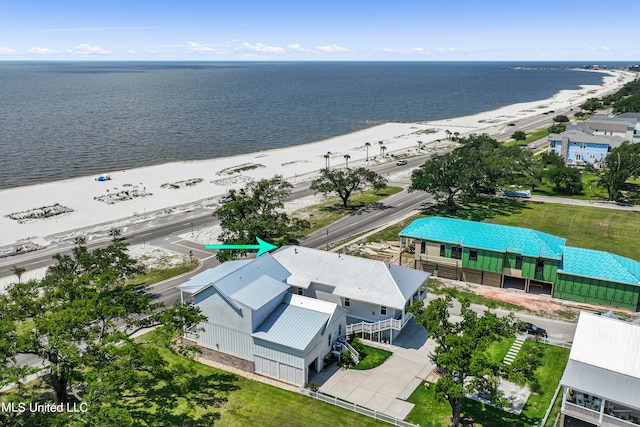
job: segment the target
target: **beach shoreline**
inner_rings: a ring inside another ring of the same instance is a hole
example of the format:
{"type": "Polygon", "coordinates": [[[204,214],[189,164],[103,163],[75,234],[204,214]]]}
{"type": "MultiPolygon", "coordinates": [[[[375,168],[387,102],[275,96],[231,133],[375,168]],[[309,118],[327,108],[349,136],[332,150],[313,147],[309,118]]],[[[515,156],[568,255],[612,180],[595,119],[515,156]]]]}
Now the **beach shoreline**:
{"type": "Polygon", "coordinates": [[[329,162],[331,167],[344,167],[346,163],[345,155],[350,156],[348,162],[350,167],[392,161],[397,158],[418,154],[418,141],[422,142],[422,153],[434,153],[452,146],[451,135],[465,136],[474,133],[500,134],[508,124],[536,116],[547,110],[560,110],[577,107],[590,97],[599,97],[620,87],[626,82],[632,80],[635,74],[619,71],[609,71],[601,85],[582,86],[577,90],[562,90],[548,99],[510,105],[474,115],[434,121],[411,123],[387,123],[312,143],[221,158],[175,162],[119,171],[105,171],[111,180],[98,181],[96,176],[86,176],[39,184],[0,190],[0,247],[37,241],[39,246],[46,246],[48,242],[75,230],[129,220],[138,222],[153,215],[165,214],[181,205],[185,210],[216,207],[218,197],[232,188],[240,188],[250,181],[281,175],[294,184],[310,180],[329,162]],[[386,156],[381,157],[381,146],[386,147],[386,156]],[[367,162],[366,141],[369,145],[367,162]]]}

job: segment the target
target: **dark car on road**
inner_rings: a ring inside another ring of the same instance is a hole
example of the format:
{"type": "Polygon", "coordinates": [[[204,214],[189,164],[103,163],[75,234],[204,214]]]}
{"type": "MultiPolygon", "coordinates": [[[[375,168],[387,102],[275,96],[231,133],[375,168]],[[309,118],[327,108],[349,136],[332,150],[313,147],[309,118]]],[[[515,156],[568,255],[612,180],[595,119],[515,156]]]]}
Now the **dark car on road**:
{"type": "Polygon", "coordinates": [[[525,322],[517,322],[513,325],[520,331],[528,334],[541,336],[547,339],[547,333],[545,329],[537,327],[537,326],[531,323],[525,322]]]}

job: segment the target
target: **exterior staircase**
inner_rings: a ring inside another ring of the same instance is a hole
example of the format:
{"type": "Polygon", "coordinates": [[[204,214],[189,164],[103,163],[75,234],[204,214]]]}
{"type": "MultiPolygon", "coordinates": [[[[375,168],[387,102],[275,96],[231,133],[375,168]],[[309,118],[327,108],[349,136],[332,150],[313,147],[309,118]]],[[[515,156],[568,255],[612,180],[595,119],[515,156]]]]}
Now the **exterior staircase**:
{"type": "Polygon", "coordinates": [[[511,365],[511,364],[517,356],[526,338],[524,335],[518,335],[503,360],[502,363],[506,365],[511,365]]]}

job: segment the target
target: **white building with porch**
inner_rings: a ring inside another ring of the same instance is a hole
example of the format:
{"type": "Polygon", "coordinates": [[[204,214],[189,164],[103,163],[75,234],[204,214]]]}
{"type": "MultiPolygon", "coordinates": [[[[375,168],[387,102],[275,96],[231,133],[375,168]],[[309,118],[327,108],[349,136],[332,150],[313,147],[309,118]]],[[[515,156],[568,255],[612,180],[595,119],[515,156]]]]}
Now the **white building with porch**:
{"type": "Polygon", "coordinates": [[[579,319],[569,359],[562,378],[563,396],[561,410],[561,425],[568,426],[637,427],[640,423],[640,325],[638,321],[628,322],[615,318],[582,312],[579,319]]]}
{"type": "Polygon", "coordinates": [[[291,292],[334,303],[348,310],[346,334],[356,333],[370,340],[392,342],[412,317],[407,311],[413,300],[424,300],[426,296],[427,283],[430,273],[370,259],[303,247],[291,246],[281,248],[273,253],[273,258],[292,274],[286,280],[291,287],[291,292]]]}

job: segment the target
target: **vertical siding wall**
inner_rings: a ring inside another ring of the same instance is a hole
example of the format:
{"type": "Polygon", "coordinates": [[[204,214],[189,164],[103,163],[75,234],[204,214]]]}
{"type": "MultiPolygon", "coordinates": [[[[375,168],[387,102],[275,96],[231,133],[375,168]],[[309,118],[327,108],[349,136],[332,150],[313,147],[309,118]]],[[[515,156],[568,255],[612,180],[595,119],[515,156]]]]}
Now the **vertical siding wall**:
{"type": "Polygon", "coordinates": [[[253,360],[253,348],[251,332],[239,330],[229,327],[215,324],[208,322],[203,322],[198,326],[205,330],[201,331],[197,340],[198,344],[208,347],[215,350],[249,360],[253,360]]]}
{"type": "Polygon", "coordinates": [[[637,286],[621,284],[594,279],[586,278],[559,273],[553,296],[559,298],[582,302],[613,306],[633,310],[637,309],[640,290],[637,286]]]}

